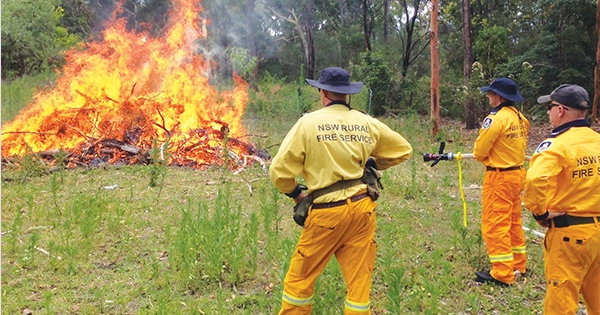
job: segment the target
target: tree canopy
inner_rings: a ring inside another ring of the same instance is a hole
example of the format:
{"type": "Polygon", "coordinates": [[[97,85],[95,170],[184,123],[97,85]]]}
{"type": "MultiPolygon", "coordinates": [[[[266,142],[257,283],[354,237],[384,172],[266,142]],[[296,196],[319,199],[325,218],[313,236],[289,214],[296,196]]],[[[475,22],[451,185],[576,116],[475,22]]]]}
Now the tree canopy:
{"type": "MultiPolygon", "coordinates": [[[[429,79],[429,20],[431,2],[427,0],[265,0],[202,1],[204,10],[201,14],[210,21],[206,26],[209,36],[200,42],[198,52],[219,65],[216,75],[224,79],[230,77],[233,71],[242,71],[248,80],[260,80],[262,74],[295,82],[300,77],[318,76],[320,69],[329,66],[341,66],[354,72],[353,79],[365,81],[379,98],[374,108],[377,113],[411,111],[425,114],[429,109],[428,88],[424,88],[429,79]]],[[[595,14],[598,3],[593,0],[470,0],[470,26],[474,71],[470,81],[474,86],[486,84],[496,77],[507,76],[515,79],[526,99],[524,107],[532,107],[536,95],[549,92],[561,83],[576,83],[587,89],[592,97],[597,39],[595,14]]],[[[2,4],[2,78],[9,78],[37,72],[60,66],[60,52],[80,40],[95,40],[106,22],[110,20],[119,0],[4,0],[2,4]]],[[[463,57],[462,0],[441,0],[439,16],[440,77],[442,115],[458,118],[463,116],[462,102],[468,94],[463,78],[463,57]]],[[[126,19],[128,28],[157,35],[165,28],[168,8],[173,4],[168,0],[124,0],[116,17],[126,19]]],[[[474,94],[480,117],[487,106],[481,97],[474,94]]]]}

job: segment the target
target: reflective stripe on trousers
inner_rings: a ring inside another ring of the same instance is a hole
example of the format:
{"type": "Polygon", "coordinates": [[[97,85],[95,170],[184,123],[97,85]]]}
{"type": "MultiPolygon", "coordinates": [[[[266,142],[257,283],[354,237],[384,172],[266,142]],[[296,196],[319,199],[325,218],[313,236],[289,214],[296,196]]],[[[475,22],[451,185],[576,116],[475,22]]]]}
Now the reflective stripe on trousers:
{"type": "Polygon", "coordinates": [[[492,265],[491,276],[498,280],[511,285],[514,281],[514,271],[526,272],[526,261],[525,238],[522,226],[522,217],[521,194],[526,174],[524,169],[502,172],[496,171],[489,171],[485,173],[482,197],[482,235],[485,242],[489,258],[492,265]]]}
{"type": "Polygon", "coordinates": [[[316,280],[334,254],[340,265],[344,279],[347,285],[347,293],[344,305],[344,314],[350,314],[371,315],[370,298],[371,277],[375,262],[376,250],[376,244],[374,240],[374,233],[376,225],[375,204],[370,198],[366,198],[339,207],[311,210],[295,249],[289,268],[285,277],[282,298],[282,308],[279,314],[310,314],[312,310],[312,300],[316,280]]]}

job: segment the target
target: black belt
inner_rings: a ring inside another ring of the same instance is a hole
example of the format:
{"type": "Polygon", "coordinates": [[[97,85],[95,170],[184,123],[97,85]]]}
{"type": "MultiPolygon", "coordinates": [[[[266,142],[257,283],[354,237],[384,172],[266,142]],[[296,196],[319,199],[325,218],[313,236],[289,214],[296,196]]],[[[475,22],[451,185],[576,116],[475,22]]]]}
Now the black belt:
{"type": "Polygon", "coordinates": [[[567,215],[562,215],[564,216],[559,216],[552,219],[554,223],[554,227],[558,228],[572,226],[572,225],[591,224],[595,223],[594,218],[598,221],[600,221],[600,216],[596,217],[580,217],[567,215]]]}
{"type": "MultiPolygon", "coordinates": [[[[312,209],[317,209],[330,208],[345,205],[347,204],[347,199],[343,200],[337,201],[334,202],[324,203],[316,203],[312,205],[312,209]]],[[[351,202],[355,202],[364,198],[369,197],[368,193],[366,192],[364,193],[358,194],[351,197],[350,198],[351,202]]]]}
{"type": "Polygon", "coordinates": [[[505,168],[499,168],[488,166],[486,166],[486,171],[500,171],[498,172],[511,171],[518,170],[522,168],[522,166],[516,166],[505,168]]]}

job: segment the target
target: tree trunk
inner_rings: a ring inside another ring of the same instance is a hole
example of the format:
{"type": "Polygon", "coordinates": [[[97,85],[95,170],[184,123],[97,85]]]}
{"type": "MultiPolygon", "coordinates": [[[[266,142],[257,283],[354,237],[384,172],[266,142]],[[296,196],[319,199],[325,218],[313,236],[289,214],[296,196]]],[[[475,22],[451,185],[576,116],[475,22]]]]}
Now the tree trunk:
{"type": "Polygon", "coordinates": [[[365,46],[365,50],[370,51],[371,51],[370,34],[370,32],[368,24],[368,0],[364,0],[362,1],[363,9],[363,29],[365,46]]]}
{"type": "Polygon", "coordinates": [[[600,29],[600,2],[597,7],[596,18],[596,31],[598,39],[597,48],[596,61],[596,65],[594,73],[595,74],[594,87],[594,97],[592,109],[592,118],[593,122],[598,123],[598,107],[600,88],[600,29]]]}
{"type": "Polygon", "coordinates": [[[307,61],[308,65],[307,74],[307,78],[314,79],[315,67],[315,54],[314,41],[312,29],[312,0],[308,0],[307,7],[306,33],[307,39],[307,61]]]}
{"type": "Polygon", "coordinates": [[[403,63],[401,72],[402,78],[406,77],[408,69],[411,63],[411,52],[415,45],[413,42],[413,36],[415,28],[416,19],[418,15],[419,7],[419,3],[417,0],[416,5],[412,10],[413,14],[412,18],[410,15],[410,11],[408,8],[407,1],[403,0],[402,3],[404,9],[406,20],[405,28],[406,34],[406,41],[404,49],[402,53],[402,57],[403,63]]]}
{"type": "MultiPolygon", "coordinates": [[[[470,82],[472,70],[473,57],[472,56],[471,28],[470,21],[470,0],[462,0],[462,15],[463,21],[462,25],[463,35],[463,74],[464,84],[468,92],[470,89],[470,82]]],[[[468,93],[463,104],[465,112],[465,119],[466,129],[476,129],[479,127],[474,109],[474,101],[468,93]]]]}
{"type": "Polygon", "coordinates": [[[338,0],[339,6],[339,16],[340,24],[342,27],[343,29],[346,25],[346,17],[345,19],[346,13],[346,1],[344,0],[338,0]]]}
{"type": "MultiPolygon", "coordinates": [[[[247,29],[246,40],[250,59],[257,57],[256,52],[254,34],[254,12],[255,0],[246,0],[246,9],[247,29]]],[[[253,89],[257,91],[258,90],[257,81],[256,83],[257,78],[258,68],[258,61],[250,75],[249,82],[249,86],[253,89]]]]}
{"type": "Polygon", "coordinates": [[[385,0],[384,3],[384,42],[387,47],[389,40],[389,0],[385,0]]]}
{"type": "Polygon", "coordinates": [[[431,113],[432,135],[437,135],[440,123],[440,112],[439,89],[439,71],[438,48],[438,0],[432,0],[431,21],[431,38],[430,42],[431,62],[431,113]]]}
{"type": "Polygon", "coordinates": [[[293,18],[289,18],[278,12],[272,8],[269,8],[271,12],[280,18],[294,25],[297,31],[304,51],[307,64],[307,78],[312,79],[314,78],[314,57],[315,53],[314,48],[314,41],[312,38],[312,28],[305,24],[309,23],[303,23],[300,19],[295,13],[294,9],[290,9],[289,11],[292,17],[293,18]],[[312,60],[313,65],[311,70],[310,60],[312,60]],[[308,38],[310,35],[310,45],[308,38]]]}

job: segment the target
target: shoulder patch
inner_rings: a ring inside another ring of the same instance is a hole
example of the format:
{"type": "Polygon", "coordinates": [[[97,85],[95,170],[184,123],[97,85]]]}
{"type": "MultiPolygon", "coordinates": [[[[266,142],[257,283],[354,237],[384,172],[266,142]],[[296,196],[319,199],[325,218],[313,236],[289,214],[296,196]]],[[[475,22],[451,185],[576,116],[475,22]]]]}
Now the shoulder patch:
{"type": "Polygon", "coordinates": [[[484,119],[483,123],[482,128],[485,129],[489,128],[492,124],[493,123],[493,119],[489,117],[488,117],[484,119]]]}
{"type": "Polygon", "coordinates": [[[550,148],[553,142],[547,140],[540,143],[535,152],[535,153],[539,153],[546,150],[550,148]]]}

